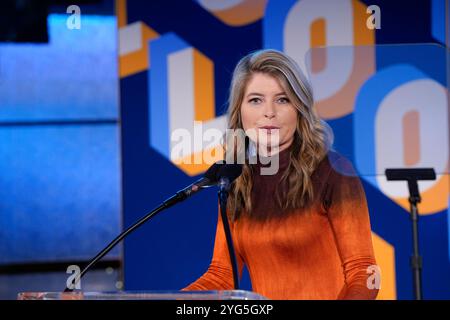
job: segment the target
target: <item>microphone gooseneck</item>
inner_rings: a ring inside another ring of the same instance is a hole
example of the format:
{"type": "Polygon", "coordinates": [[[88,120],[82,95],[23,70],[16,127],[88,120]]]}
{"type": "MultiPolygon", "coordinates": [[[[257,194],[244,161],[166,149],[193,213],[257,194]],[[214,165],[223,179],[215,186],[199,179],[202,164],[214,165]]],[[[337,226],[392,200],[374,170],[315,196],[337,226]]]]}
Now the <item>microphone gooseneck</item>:
{"type": "MultiPolygon", "coordinates": [[[[221,177],[231,169],[223,169],[230,165],[228,165],[221,161],[220,161],[213,164],[205,173],[203,177],[187,187],[179,191],[174,195],[166,200],[161,204],[139,220],[134,224],[121,233],[113,240],[89,262],[85,268],[81,271],[79,275],[75,277],[75,283],[72,284],[73,287],[90,269],[94,265],[109,252],[122,240],[131,233],[147,221],[158,213],[186,199],[197,192],[205,188],[217,185],[221,177]]],[[[74,289],[67,286],[63,292],[72,292],[74,289]]]]}
{"type": "MultiPolygon", "coordinates": [[[[78,282],[87,272],[93,266],[127,236],[147,221],[158,213],[184,200],[200,190],[217,184],[218,173],[225,164],[222,162],[217,162],[212,165],[205,173],[203,177],[187,187],[179,191],[174,195],[166,200],[161,204],[139,220],[134,224],[121,233],[113,240],[89,262],[87,266],[81,271],[79,275],[75,277],[75,282],[73,285],[78,282]]],[[[74,289],[66,286],[64,292],[70,292],[74,289]]]]}

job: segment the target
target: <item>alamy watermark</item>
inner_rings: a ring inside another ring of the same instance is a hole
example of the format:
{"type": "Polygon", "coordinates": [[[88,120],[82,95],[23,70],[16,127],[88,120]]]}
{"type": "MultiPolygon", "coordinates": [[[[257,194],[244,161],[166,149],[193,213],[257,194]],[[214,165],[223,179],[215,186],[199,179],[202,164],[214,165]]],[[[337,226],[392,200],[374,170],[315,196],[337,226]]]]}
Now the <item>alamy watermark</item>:
{"type": "Polygon", "coordinates": [[[211,165],[218,161],[223,160],[227,163],[232,164],[252,164],[261,163],[261,175],[273,175],[277,173],[279,168],[279,159],[280,141],[279,130],[271,130],[252,128],[247,130],[239,129],[226,129],[225,134],[221,130],[214,128],[203,130],[202,121],[195,121],[193,132],[184,128],[179,128],[172,131],[171,136],[171,144],[170,157],[176,165],[189,164],[207,164],[211,165]],[[214,147],[221,145],[225,145],[225,159],[219,159],[214,147]],[[203,152],[194,152],[194,150],[202,149],[203,145],[203,152]]]}
{"type": "Polygon", "coordinates": [[[380,289],[381,287],[381,270],[379,266],[377,265],[371,265],[366,269],[366,273],[369,274],[366,285],[368,289],[380,289]]]}
{"type": "Polygon", "coordinates": [[[366,23],[366,25],[368,29],[372,30],[377,29],[381,29],[381,10],[379,6],[375,5],[371,5],[367,7],[366,12],[368,14],[372,14],[367,18],[366,23]]]}
{"type": "Polygon", "coordinates": [[[71,290],[75,289],[80,290],[81,288],[81,274],[80,267],[77,265],[69,265],[67,268],[66,273],[71,275],[67,278],[66,283],[66,287],[71,290]]]}
{"type": "Polygon", "coordinates": [[[71,5],[67,7],[66,12],[66,13],[71,15],[66,19],[66,25],[69,30],[74,30],[74,29],[78,30],[81,29],[81,10],[79,6],[77,5],[71,5]]]}

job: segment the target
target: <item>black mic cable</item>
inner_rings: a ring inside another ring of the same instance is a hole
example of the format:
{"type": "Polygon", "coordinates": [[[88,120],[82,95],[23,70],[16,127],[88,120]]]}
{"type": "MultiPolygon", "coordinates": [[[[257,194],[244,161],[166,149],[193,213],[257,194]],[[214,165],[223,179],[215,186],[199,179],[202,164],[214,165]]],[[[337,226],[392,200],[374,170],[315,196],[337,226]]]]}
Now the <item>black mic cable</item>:
{"type": "Polygon", "coordinates": [[[241,175],[242,171],[242,165],[238,164],[229,164],[221,168],[220,168],[218,173],[219,183],[218,182],[219,189],[218,194],[221,217],[222,221],[228,249],[229,253],[230,261],[232,268],[233,279],[234,289],[239,291],[239,278],[237,262],[235,251],[234,247],[230,228],[227,215],[227,202],[230,186],[235,179],[241,175]]]}

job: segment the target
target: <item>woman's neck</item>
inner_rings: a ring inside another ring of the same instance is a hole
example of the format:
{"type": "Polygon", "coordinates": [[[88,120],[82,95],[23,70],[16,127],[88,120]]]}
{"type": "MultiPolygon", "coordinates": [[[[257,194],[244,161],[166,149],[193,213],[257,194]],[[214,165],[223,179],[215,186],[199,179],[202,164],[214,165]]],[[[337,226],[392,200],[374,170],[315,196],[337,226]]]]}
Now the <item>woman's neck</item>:
{"type": "Polygon", "coordinates": [[[272,153],[268,156],[265,156],[262,152],[258,153],[256,162],[257,166],[267,167],[271,167],[275,166],[279,169],[284,169],[289,165],[291,152],[292,152],[292,144],[288,144],[283,148],[277,148],[277,151],[272,153]]]}

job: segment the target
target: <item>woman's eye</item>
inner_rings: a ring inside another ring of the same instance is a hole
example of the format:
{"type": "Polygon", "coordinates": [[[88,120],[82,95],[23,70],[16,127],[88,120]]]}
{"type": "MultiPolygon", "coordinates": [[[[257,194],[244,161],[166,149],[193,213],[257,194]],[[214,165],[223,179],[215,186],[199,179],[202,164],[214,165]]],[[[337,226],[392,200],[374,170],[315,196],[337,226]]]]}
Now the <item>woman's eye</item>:
{"type": "Polygon", "coordinates": [[[257,104],[261,102],[261,99],[257,98],[253,98],[249,100],[249,103],[253,104],[257,104]]]}
{"type": "Polygon", "coordinates": [[[278,102],[282,104],[284,104],[289,103],[289,102],[288,98],[284,97],[282,97],[278,99],[278,102]]]}

